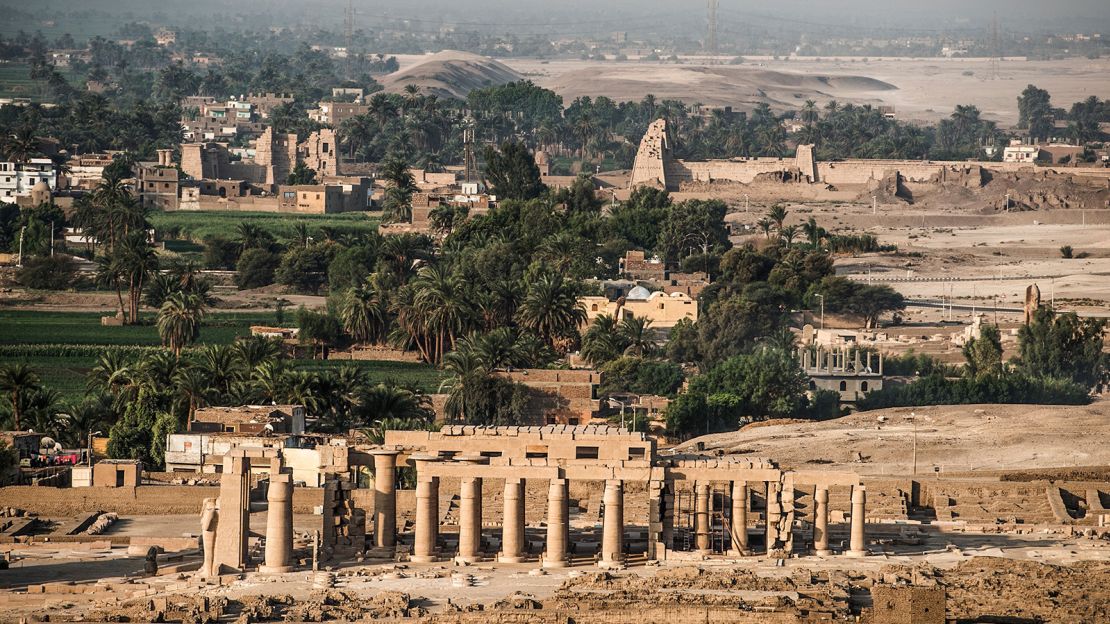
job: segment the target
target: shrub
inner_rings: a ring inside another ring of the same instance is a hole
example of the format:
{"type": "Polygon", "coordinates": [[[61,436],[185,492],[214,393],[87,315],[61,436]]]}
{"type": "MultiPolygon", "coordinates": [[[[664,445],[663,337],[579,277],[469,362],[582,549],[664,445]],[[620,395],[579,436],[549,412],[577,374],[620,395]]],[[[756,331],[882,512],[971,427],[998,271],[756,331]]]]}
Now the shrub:
{"type": "Polygon", "coordinates": [[[1073,259],[1073,247],[1069,245],[1065,245],[1059,248],[1060,253],[1062,258],[1067,259],[1073,259]]]}
{"type": "Polygon", "coordinates": [[[76,280],[77,268],[76,263],[70,257],[61,255],[30,258],[17,273],[17,281],[24,287],[41,290],[64,290],[73,286],[76,280]]]}
{"type": "Polygon", "coordinates": [[[244,251],[240,257],[236,266],[237,270],[236,281],[237,286],[241,290],[263,287],[273,283],[276,270],[280,261],[277,255],[267,250],[255,248],[244,251]]]}

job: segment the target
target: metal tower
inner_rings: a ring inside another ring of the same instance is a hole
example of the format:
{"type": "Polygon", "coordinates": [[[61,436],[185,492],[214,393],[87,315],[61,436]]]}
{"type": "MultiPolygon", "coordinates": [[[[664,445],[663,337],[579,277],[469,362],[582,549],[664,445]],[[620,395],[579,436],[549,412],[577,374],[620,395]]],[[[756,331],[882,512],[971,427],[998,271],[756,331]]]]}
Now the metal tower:
{"type": "Polygon", "coordinates": [[[346,51],[344,67],[344,75],[346,80],[351,80],[351,59],[353,52],[352,47],[353,43],[354,15],[353,0],[349,0],[345,11],[344,28],[345,41],[346,51]]]}
{"type": "Polygon", "coordinates": [[[717,17],[719,4],[719,0],[708,0],[708,28],[706,40],[706,50],[710,55],[715,57],[718,53],[718,28],[717,17]]]}
{"type": "Polygon", "coordinates": [[[992,18],[991,31],[991,46],[990,79],[995,80],[999,79],[999,62],[1002,55],[999,30],[999,24],[996,12],[992,18]]]}

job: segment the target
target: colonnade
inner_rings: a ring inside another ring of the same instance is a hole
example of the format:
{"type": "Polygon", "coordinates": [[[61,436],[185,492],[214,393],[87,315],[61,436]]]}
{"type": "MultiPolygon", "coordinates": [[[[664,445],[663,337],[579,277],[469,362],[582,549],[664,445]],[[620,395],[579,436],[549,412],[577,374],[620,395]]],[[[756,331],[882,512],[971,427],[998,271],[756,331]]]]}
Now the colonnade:
{"type": "MultiPolygon", "coordinates": [[[[440,559],[437,548],[440,526],[440,476],[459,476],[458,563],[474,563],[482,560],[482,491],[484,478],[504,479],[504,514],[501,529],[501,548],[496,561],[515,564],[527,560],[525,525],[525,479],[547,479],[546,542],[541,561],[544,568],[560,568],[569,565],[572,546],[570,533],[569,482],[576,479],[604,481],[602,531],[598,562],[601,567],[618,567],[625,563],[625,527],[624,498],[626,481],[656,482],[649,492],[663,491],[655,477],[660,476],[670,486],[691,480],[684,475],[669,475],[666,469],[652,468],[649,473],[642,469],[626,471],[599,466],[576,469],[554,466],[489,466],[483,457],[469,456],[447,461],[432,455],[413,455],[416,472],[416,514],[411,559],[415,562],[432,562],[440,559]],[[609,478],[595,478],[601,472],[609,473],[609,478]]],[[[731,506],[726,529],[730,536],[730,554],[737,556],[750,554],[749,518],[752,485],[763,485],[766,498],[765,537],[768,554],[775,550],[792,551],[793,501],[783,502],[784,491],[794,492],[793,481],[768,478],[745,479],[694,479],[693,549],[706,556],[712,552],[711,535],[714,526],[712,483],[726,483],[731,506]]],[[[375,451],[375,547],[391,550],[396,544],[396,451],[375,451]]],[[[855,557],[866,555],[866,494],[863,486],[852,483],[849,549],[843,554],[855,557]]],[[[829,486],[818,484],[815,488],[812,522],[814,555],[832,555],[829,540],[829,486]]],[[[649,542],[660,542],[672,549],[675,511],[673,503],[659,507],[662,517],[649,519],[649,542]]],[[[751,472],[757,476],[789,474],[763,469],[751,472]]],[[[721,477],[730,476],[728,470],[721,470],[721,477]]]]}

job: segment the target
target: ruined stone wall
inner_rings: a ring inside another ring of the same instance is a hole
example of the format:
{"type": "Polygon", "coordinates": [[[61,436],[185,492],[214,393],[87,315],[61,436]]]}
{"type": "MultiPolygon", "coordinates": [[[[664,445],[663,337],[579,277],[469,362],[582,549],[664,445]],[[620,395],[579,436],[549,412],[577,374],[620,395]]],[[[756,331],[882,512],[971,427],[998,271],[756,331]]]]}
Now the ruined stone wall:
{"type": "MultiPolygon", "coordinates": [[[[0,507],[19,507],[43,516],[66,517],[101,511],[115,512],[122,515],[154,515],[187,514],[199,513],[204,499],[219,496],[219,486],[157,485],[131,488],[88,487],[84,488],[61,488],[26,486],[15,486],[0,488],[0,507]]],[[[323,501],[323,489],[295,487],[294,492],[294,513],[311,514],[323,501]]]]}
{"type": "Polygon", "coordinates": [[[324,128],[309,135],[305,142],[299,144],[299,153],[307,167],[316,171],[319,180],[324,176],[335,176],[339,175],[336,131],[324,128]]]}
{"type": "Polygon", "coordinates": [[[665,119],[659,119],[650,125],[638,148],[633,167],[630,184],[632,188],[643,185],[654,186],[662,188],[669,188],[671,184],[667,177],[666,164],[670,159],[670,148],[665,119]]]}

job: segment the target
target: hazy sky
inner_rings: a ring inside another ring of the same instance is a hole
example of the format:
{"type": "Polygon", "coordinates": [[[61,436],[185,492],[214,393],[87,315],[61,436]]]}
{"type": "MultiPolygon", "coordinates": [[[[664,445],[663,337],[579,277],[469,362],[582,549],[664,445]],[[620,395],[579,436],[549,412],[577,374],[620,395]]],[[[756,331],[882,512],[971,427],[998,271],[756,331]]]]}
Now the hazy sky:
{"type": "MultiPolygon", "coordinates": [[[[785,30],[806,31],[818,26],[871,29],[885,28],[895,32],[935,29],[985,28],[996,12],[1005,30],[1013,32],[1042,32],[1048,29],[1081,32],[1110,31],[1110,0],[775,0],[720,0],[720,21],[724,27],[770,27],[785,30]]],[[[492,28],[527,32],[550,24],[551,29],[615,30],[664,29],[671,25],[687,29],[705,22],[706,2],[702,0],[353,0],[359,27],[372,27],[385,16],[421,20],[415,25],[448,22],[490,24],[492,28]]],[[[267,22],[326,25],[341,22],[348,0],[190,0],[186,3],[167,0],[35,0],[33,13],[40,18],[55,9],[84,11],[99,10],[135,19],[178,21],[183,19],[217,15],[264,14],[267,22]]],[[[0,0],[16,9],[24,5],[14,0],[0,0]]]]}

